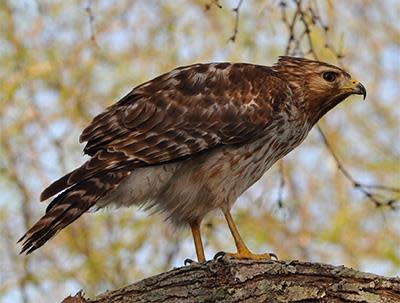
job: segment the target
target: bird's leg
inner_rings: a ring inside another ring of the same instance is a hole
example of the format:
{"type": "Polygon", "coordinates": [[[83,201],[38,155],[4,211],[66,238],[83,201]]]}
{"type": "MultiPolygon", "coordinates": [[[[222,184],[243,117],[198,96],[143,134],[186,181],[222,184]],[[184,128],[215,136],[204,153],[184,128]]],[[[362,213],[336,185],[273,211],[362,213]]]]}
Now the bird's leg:
{"type": "Polygon", "coordinates": [[[226,253],[226,255],[239,259],[249,259],[258,260],[267,259],[271,259],[271,257],[275,257],[276,259],[276,255],[272,253],[258,254],[253,254],[247,247],[241,237],[236,226],[230,213],[229,210],[223,210],[224,215],[235,242],[235,244],[237,248],[237,253],[226,253]]]}
{"type": "Polygon", "coordinates": [[[203,246],[201,237],[200,228],[200,223],[191,223],[190,225],[194,241],[196,253],[198,260],[199,263],[205,262],[205,258],[203,246]]]}

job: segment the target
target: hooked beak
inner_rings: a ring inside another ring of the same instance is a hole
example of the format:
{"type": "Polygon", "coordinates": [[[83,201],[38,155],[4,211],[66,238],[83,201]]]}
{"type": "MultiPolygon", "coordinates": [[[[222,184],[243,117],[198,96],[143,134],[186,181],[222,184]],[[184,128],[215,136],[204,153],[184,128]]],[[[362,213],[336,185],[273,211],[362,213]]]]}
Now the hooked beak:
{"type": "Polygon", "coordinates": [[[349,79],[344,85],[341,89],[352,94],[364,95],[363,96],[364,101],[367,95],[365,87],[358,81],[354,79],[349,79]]]}
{"type": "Polygon", "coordinates": [[[354,86],[353,91],[354,94],[363,95],[363,99],[365,100],[367,93],[365,87],[359,82],[354,86]]]}

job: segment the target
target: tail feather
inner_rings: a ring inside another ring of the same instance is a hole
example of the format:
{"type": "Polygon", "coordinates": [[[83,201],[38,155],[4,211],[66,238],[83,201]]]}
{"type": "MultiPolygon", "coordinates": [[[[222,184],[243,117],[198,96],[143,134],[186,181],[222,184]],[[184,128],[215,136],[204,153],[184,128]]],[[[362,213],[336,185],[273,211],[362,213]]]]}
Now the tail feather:
{"type": "MultiPolygon", "coordinates": [[[[81,166],[57,180],[50,185],[42,192],[40,197],[40,201],[44,201],[62,191],[76,184],[84,181],[94,176],[100,172],[98,171],[111,170],[117,167],[120,163],[121,158],[128,158],[122,153],[109,153],[103,150],[96,153],[96,155],[86,162],[81,166]],[[113,161],[117,158],[119,161],[113,161]]],[[[129,159],[125,159],[127,163],[130,163],[129,159]]]]}
{"type": "Polygon", "coordinates": [[[81,216],[85,212],[92,206],[88,205],[82,205],[76,206],[70,205],[65,211],[58,215],[55,211],[45,215],[32,227],[32,230],[29,230],[19,241],[25,240],[20,253],[24,253],[29,254],[46,243],[48,240],[54,236],[65,227],[73,222],[81,216]]]}
{"type": "Polygon", "coordinates": [[[57,234],[61,230],[76,220],[84,213],[90,209],[95,204],[97,200],[110,191],[115,190],[121,181],[130,174],[130,170],[112,170],[110,171],[102,172],[71,187],[56,197],[49,205],[44,216],[35,223],[18,242],[23,241],[21,253],[25,252],[28,254],[40,247],[57,234]]]}
{"type": "Polygon", "coordinates": [[[44,190],[42,192],[40,196],[40,201],[44,201],[60,192],[73,185],[74,183],[69,182],[69,179],[71,175],[79,169],[79,168],[65,175],[54,182],[44,190]]]}

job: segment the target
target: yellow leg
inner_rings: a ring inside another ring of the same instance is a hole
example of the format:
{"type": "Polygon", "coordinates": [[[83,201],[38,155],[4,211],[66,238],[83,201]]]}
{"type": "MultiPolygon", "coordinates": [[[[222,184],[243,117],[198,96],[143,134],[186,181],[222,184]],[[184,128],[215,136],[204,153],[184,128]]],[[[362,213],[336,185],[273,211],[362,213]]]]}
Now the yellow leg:
{"type": "Polygon", "coordinates": [[[198,223],[194,223],[190,224],[190,226],[191,228],[195,246],[195,248],[199,264],[200,263],[205,262],[205,258],[203,246],[201,238],[200,228],[200,224],[198,223]]]}
{"type": "Polygon", "coordinates": [[[241,237],[229,211],[223,211],[226,220],[235,242],[235,244],[237,248],[237,253],[228,253],[229,256],[239,259],[249,259],[258,260],[267,259],[271,259],[271,256],[276,256],[273,254],[268,253],[264,254],[253,254],[247,247],[241,237]]]}

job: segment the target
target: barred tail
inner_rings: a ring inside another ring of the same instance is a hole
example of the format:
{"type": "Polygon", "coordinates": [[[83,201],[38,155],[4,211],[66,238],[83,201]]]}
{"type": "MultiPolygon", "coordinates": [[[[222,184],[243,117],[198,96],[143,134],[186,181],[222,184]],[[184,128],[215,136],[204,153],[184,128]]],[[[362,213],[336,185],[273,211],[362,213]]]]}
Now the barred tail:
{"type": "Polygon", "coordinates": [[[73,222],[92,207],[99,199],[107,193],[115,189],[119,185],[122,180],[130,174],[130,170],[111,170],[101,172],[89,178],[74,185],[57,196],[47,207],[45,215],[34,224],[18,242],[23,241],[21,253],[29,254],[44,244],[64,228],[73,222]]]}

